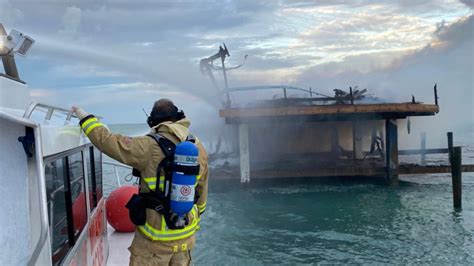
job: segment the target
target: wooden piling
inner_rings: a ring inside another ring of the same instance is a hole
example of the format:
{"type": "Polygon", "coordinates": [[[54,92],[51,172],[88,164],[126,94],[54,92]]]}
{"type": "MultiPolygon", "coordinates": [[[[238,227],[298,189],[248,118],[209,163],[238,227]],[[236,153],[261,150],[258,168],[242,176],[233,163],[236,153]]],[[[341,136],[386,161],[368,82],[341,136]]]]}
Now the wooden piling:
{"type": "Polygon", "coordinates": [[[452,180],[453,192],[453,205],[456,210],[460,210],[462,207],[462,152],[461,147],[453,147],[450,151],[452,180]]]}
{"type": "Polygon", "coordinates": [[[426,164],[426,152],[425,154],[426,148],[426,132],[422,132],[421,135],[421,151],[422,149],[421,158],[421,165],[425,166],[426,164]]]}
{"type": "Polygon", "coordinates": [[[447,133],[448,145],[448,150],[451,150],[453,147],[453,132],[449,132],[447,133]]]}
{"type": "Polygon", "coordinates": [[[350,87],[350,100],[352,106],[354,104],[354,100],[352,87],[350,87]]]}
{"type": "Polygon", "coordinates": [[[387,181],[390,185],[394,186],[398,185],[399,180],[398,179],[398,167],[399,163],[398,156],[398,133],[397,120],[393,120],[387,119],[385,125],[386,156],[385,160],[386,166],[385,165],[386,173],[386,177],[387,181]]]}
{"type": "Polygon", "coordinates": [[[448,149],[449,162],[451,165],[451,157],[453,145],[453,132],[449,132],[447,133],[448,149]]]}

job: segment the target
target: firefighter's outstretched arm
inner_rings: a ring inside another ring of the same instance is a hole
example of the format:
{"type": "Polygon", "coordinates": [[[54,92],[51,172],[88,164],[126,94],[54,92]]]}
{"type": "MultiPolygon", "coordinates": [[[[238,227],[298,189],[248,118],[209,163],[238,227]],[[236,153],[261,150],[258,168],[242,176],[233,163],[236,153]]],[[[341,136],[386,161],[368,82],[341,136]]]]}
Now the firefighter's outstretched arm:
{"type": "Polygon", "coordinates": [[[138,169],[143,169],[148,161],[144,158],[150,158],[151,151],[148,139],[144,137],[138,137],[134,138],[111,133],[99,120],[98,118],[93,115],[89,114],[80,108],[76,107],[72,107],[72,109],[80,120],[80,125],[85,134],[98,149],[110,157],[124,164],[129,165],[138,169]]]}

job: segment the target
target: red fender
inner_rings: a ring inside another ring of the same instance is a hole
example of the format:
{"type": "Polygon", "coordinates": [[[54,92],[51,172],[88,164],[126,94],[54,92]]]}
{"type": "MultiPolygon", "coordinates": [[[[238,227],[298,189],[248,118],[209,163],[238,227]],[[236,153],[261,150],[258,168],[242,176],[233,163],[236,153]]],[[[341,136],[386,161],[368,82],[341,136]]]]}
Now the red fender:
{"type": "Polygon", "coordinates": [[[110,194],[106,201],[106,215],[108,223],[118,232],[135,232],[135,226],[132,222],[129,217],[129,211],[125,206],[133,194],[138,194],[138,186],[123,186],[118,188],[111,193],[110,194]]]}

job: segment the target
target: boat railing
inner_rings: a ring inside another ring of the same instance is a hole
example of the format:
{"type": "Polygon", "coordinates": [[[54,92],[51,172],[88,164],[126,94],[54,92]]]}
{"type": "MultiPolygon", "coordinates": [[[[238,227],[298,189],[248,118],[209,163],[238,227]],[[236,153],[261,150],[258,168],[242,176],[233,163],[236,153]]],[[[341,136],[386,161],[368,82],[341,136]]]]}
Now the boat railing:
{"type": "MultiPolygon", "coordinates": [[[[120,178],[119,170],[120,168],[130,170],[130,172],[133,168],[127,165],[116,162],[103,162],[104,165],[109,165],[113,167],[113,170],[114,174],[117,184],[118,187],[121,187],[122,185],[120,178]]],[[[130,182],[132,181],[133,176],[131,171],[130,173],[124,176],[125,181],[130,182]]]]}
{"type": "MultiPolygon", "coordinates": [[[[29,258],[27,265],[35,265],[37,261],[43,247],[47,239],[48,227],[48,212],[46,204],[41,204],[40,209],[40,234],[37,242],[34,246],[33,250],[29,258]]],[[[39,160],[43,156],[42,145],[36,145],[35,152],[35,156],[37,160],[36,167],[36,171],[38,179],[38,190],[39,202],[47,202],[46,189],[46,185],[43,160],[39,160]]],[[[35,143],[41,143],[41,132],[36,125],[34,128],[34,133],[35,143]]]]}
{"type": "Polygon", "coordinates": [[[53,113],[57,111],[66,115],[65,125],[69,123],[73,117],[77,119],[77,117],[72,110],[70,110],[63,108],[51,105],[36,102],[32,102],[27,108],[24,113],[23,117],[29,119],[33,113],[33,112],[39,108],[44,108],[47,110],[44,119],[47,120],[51,120],[53,113]]]}

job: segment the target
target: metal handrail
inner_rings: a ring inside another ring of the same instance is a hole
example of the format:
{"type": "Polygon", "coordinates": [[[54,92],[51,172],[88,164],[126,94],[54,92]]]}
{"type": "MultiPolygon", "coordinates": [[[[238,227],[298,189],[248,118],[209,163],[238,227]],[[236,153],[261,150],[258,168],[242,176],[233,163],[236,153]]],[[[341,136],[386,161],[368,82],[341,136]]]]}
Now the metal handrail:
{"type": "Polygon", "coordinates": [[[237,87],[231,87],[223,91],[225,92],[222,93],[231,92],[245,91],[256,90],[265,90],[284,89],[293,90],[311,93],[316,94],[314,91],[293,86],[281,85],[271,85],[267,86],[257,86],[237,87]]]}
{"type": "MultiPolygon", "coordinates": [[[[32,102],[26,109],[24,115],[23,113],[23,118],[25,118],[29,119],[36,108],[40,107],[45,108],[47,108],[46,117],[45,115],[45,120],[49,120],[51,119],[54,112],[55,111],[59,111],[65,114],[66,118],[65,125],[73,118],[79,119],[75,113],[71,110],[60,107],[55,106],[36,102],[32,102]]],[[[104,117],[101,116],[94,116],[100,119],[104,117]]]]}
{"type": "Polygon", "coordinates": [[[48,229],[48,225],[47,204],[42,204],[43,202],[47,202],[46,189],[46,185],[44,169],[44,164],[42,158],[43,153],[42,150],[42,145],[38,145],[41,143],[41,132],[39,127],[34,127],[35,143],[38,143],[35,146],[36,168],[38,180],[38,193],[40,205],[40,219],[41,223],[40,235],[38,240],[28,261],[28,265],[35,265],[47,239],[48,229]]]}
{"type": "Polygon", "coordinates": [[[36,108],[40,107],[47,108],[47,112],[45,118],[45,120],[50,120],[54,112],[55,111],[59,111],[67,115],[66,118],[65,124],[70,121],[72,117],[77,118],[78,118],[74,113],[72,110],[70,110],[63,108],[51,105],[36,102],[32,102],[27,108],[24,113],[23,117],[29,119],[36,108]]]}
{"type": "MultiPolygon", "coordinates": [[[[134,169],[133,168],[127,165],[119,163],[113,162],[101,162],[106,165],[110,165],[114,167],[114,172],[118,187],[121,187],[120,176],[118,172],[118,168],[125,168],[130,170],[134,169]]],[[[132,175],[132,173],[131,173],[127,175],[126,174],[125,178],[132,175]]]]}

